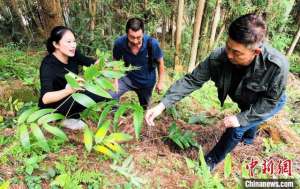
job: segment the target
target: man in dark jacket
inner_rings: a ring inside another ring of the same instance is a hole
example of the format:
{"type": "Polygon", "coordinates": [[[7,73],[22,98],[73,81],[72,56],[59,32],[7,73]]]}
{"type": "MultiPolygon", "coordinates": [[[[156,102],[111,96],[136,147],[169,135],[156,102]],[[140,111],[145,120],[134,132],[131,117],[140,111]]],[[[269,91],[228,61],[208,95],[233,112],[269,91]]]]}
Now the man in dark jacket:
{"type": "Polygon", "coordinates": [[[154,125],[153,119],[163,112],[163,110],[201,87],[207,81],[211,79],[215,84],[218,90],[218,97],[222,106],[228,94],[233,101],[237,103],[241,111],[236,115],[228,116],[223,119],[226,130],[218,142],[210,152],[205,156],[205,160],[212,170],[216,164],[223,160],[227,153],[231,152],[238,143],[242,141],[246,144],[252,144],[258,126],[278,112],[284,106],[286,99],[285,93],[288,71],[288,61],[281,53],[274,49],[264,42],[266,35],[267,28],[263,16],[258,14],[253,13],[244,15],[232,22],[229,28],[229,36],[225,47],[214,50],[204,62],[194,69],[192,73],[186,75],[170,87],[165,96],[157,106],[147,111],[145,118],[148,125],[154,125]]]}

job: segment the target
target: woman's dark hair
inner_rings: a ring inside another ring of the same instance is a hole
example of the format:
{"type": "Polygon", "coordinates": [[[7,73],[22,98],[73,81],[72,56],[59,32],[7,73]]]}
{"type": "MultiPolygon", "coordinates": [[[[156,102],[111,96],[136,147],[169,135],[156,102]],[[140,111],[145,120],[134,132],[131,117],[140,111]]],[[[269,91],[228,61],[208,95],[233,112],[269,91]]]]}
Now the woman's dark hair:
{"type": "Polygon", "coordinates": [[[233,40],[237,42],[245,45],[250,48],[251,47],[256,47],[261,45],[261,44],[264,40],[266,36],[267,31],[267,27],[265,21],[266,17],[265,13],[251,13],[242,16],[238,18],[231,23],[229,27],[229,37],[233,40]]]}
{"type": "Polygon", "coordinates": [[[130,29],[136,32],[137,31],[141,29],[143,33],[144,31],[144,23],[142,19],[138,18],[131,18],[127,21],[126,28],[126,33],[128,33],[129,29],[130,29]]]}
{"type": "Polygon", "coordinates": [[[48,53],[53,53],[55,50],[55,46],[54,48],[53,42],[54,42],[58,43],[61,39],[65,33],[67,31],[71,31],[73,34],[73,32],[70,28],[63,26],[57,26],[53,28],[48,39],[47,40],[46,46],[47,48],[48,53]]]}

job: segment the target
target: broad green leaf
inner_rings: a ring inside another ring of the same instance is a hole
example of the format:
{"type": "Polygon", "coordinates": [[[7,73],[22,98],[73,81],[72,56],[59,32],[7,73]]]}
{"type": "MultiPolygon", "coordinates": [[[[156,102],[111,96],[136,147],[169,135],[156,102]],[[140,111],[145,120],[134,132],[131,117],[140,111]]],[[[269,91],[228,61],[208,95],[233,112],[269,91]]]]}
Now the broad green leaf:
{"type": "Polygon", "coordinates": [[[203,151],[201,145],[199,148],[199,154],[198,156],[199,158],[201,171],[204,173],[202,174],[206,176],[210,175],[209,167],[207,165],[205,160],[203,151]]]}
{"type": "Polygon", "coordinates": [[[102,125],[98,125],[98,129],[99,128],[96,133],[95,136],[95,142],[97,143],[101,143],[105,136],[109,128],[111,122],[110,120],[106,120],[102,125]]]}
{"type": "Polygon", "coordinates": [[[128,108],[129,107],[125,105],[121,105],[115,113],[114,116],[113,124],[113,128],[116,129],[118,125],[118,122],[121,116],[125,113],[128,108]]]}
{"type": "Polygon", "coordinates": [[[84,130],[84,143],[87,150],[89,152],[91,151],[93,144],[93,132],[89,129],[90,128],[86,126],[84,130]]]}
{"type": "Polygon", "coordinates": [[[65,118],[65,116],[59,113],[50,113],[52,114],[47,114],[42,117],[38,119],[38,124],[40,125],[44,125],[42,124],[48,123],[54,121],[60,120],[65,118]]]}
{"type": "Polygon", "coordinates": [[[232,162],[230,153],[229,152],[225,158],[224,163],[224,174],[225,178],[228,178],[230,176],[232,168],[232,162]]]}
{"type": "Polygon", "coordinates": [[[89,108],[96,105],[96,102],[92,99],[86,95],[81,93],[73,93],[72,96],[75,101],[87,108],[89,108]]]}
{"type": "Polygon", "coordinates": [[[105,66],[110,67],[115,67],[116,66],[117,67],[124,66],[124,61],[112,61],[105,64],[107,65],[105,66]]]}
{"type": "Polygon", "coordinates": [[[100,74],[97,70],[95,65],[92,65],[88,67],[84,67],[84,78],[87,80],[91,80],[98,76],[100,74]]]}
{"type": "Polygon", "coordinates": [[[249,173],[246,167],[246,164],[244,160],[241,166],[243,167],[241,167],[242,171],[242,178],[249,178],[249,173]]]}
{"type": "Polygon", "coordinates": [[[176,143],[181,149],[184,149],[184,147],[182,143],[179,138],[174,137],[173,139],[172,137],[172,141],[176,143]]]}
{"type": "Polygon", "coordinates": [[[29,136],[28,129],[26,124],[22,124],[19,128],[20,141],[23,147],[27,149],[31,148],[30,147],[30,141],[29,136]]]}
{"type": "Polygon", "coordinates": [[[0,189],[9,189],[10,183],[9,181],[6,181],[0,185],[0,189]]]}
{"type": "Polygon", "coordinates": [[[124,155],[126,154],[125,150],[117,143],[113,142],[106,142],[105,145],[110,149],[115,152],[119,154],[124,155]]]}
{"type": "Polygon", "coordinates": [[[101,54],[100,50],[97,48],[96,51],[96,55],[99,59],[101,55],[101,54]]]}
{"type": "Polygon", "coordinates": [[[184,149],[191,147],[190,146],[189,142],[188,141],[185,137],[180,137],[180,140],[184,147],[184,149]]]}
{"type": "Polygon", "coordinates": [[[135,107],[134,105],[133,121],[135,132],[136,139],[140,139],[139,138],[141,131],[141,130],[143,126],[143,116],[144,118],[143,108],[141,106],[137,105],[135,107]]]}
{"type": "Polygon", "coordinates": [[[66,135],[62,130],[57,127],[51,126],[47,124],[44,124],[43,127],[45,130],[54,135],[62,139],[67,140],[68,140],[67,136],[66,135]]]}
{"type": "Polygon", "coordinates": [[[70,189],[71,187],[69,186],[71,182],[73,186],[72,185],[72,189],[76,189],[79,187],[76,187],[77,185],[74,187],[74,185],[71,180],[71,175],[67,173],[63,173],[65,174],[61,174],[55,178],[55,180],[51,182],[51,186],[55,186],[55,185],[59,186],[63,188],[70,189]]]}
{"type": "Polygon", "coordinates": [[[39,110],[33,113],[28,117],[27,122],[30,123],[35,121],[39,118],[45,115],[46,114],[50,113],[54,111],[54,109],[42,109],[40,110],[39,110]]]}
{"type": "Polygon", "coordinates": [[[102,74],[106,77],[111,78],[117,78],[118,79],[124,76],[125,74],[120,72],[105,70],[101,72],[103,73],[102,74]]]}
{"type": "Polygon", "coordinates": [[[37,124],[33,123],[30,125],[31,129],[31,130],[37,141],[40,147],[47,152],[50,150],[46,139],[40,128],[37,124]]]}
{"type": "Polygon", "coordinates": [[[19,125],[25,122],[28,117],[39,108],[36,107],[32,107],[34,108],[31,108],[23,112],[19,117],[17,123],[18,121],[18,125],[19,125]]]}
{"type": "Polygon", "coordinates": [[[111,82],[105,78],[97,78],[95,81],[95,83],[104,89],[116,90],[115,89],[115,88],[112,82],[111,82]]]}
{"type": "Polygon", "coordinates": [[[76,79],[77,77],[74,73],[70,72],[69,73],[65,75],[65,79],[66,79],[68,84],[73,88],[80,88],[80,86],[76,79]]]}
{"type": "Polygon", "coordinates": [[[196,165],[196,163],[192,160],[186,157],[184,157],[187,165],[188,169],[195,169],[196,165]]]}
{"type": "Polygon", "coordinates": [[[84,86],[86,90],[88,90],[90,92],[103,97],[108,98],[112,98],[110,94],[98,85],[96,85],[90,82],[86,82],[84,86]]]}
{"type": "Polygon", "coordinates": [[[98,127],[103,124],[103,123],[107,116],[110,111],[111,111],[112,105],[107,105],[103,110],[99,118],[98,125],[98,127]]]}
{"type": "Polygon", "coordinates": [[[130,156],[125,159],[122,164],[122,168],[126,168],[131,167],[131,166],[133,162],[133,158],[131,154],[130,156]]]}
{"type": "Polygon", "coordinates": [[[126,142],[132,140],[133,137],[131,135],[123,133],[113,133],[111,134],[103,140],[105,140],[105,142],[113,142],[111,141],[119,143],[120,142],[126,142]]]}
{"type": "Polygon", "coordinates": [[[96,151],[102,153],[107,156],[113,159],[117,159],[119,157],[115,155],[117,154],[115,154],[110,150],[106,147],[102,145],[96,145],[94,148],[96,151]]]}

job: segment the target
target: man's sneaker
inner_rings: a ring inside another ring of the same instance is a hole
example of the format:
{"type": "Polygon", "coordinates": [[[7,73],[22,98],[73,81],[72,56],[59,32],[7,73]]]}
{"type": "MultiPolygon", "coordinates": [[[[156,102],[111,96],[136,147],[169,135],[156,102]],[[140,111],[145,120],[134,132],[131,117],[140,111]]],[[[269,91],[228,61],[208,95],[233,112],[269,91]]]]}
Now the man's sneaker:
{"type": "Polygon", "coordinates": [[[61,124],[63,127],[73,130],[82,130],[85,126],[86,125],[82,120],[78,119],[66,119],[62,121],[61,124]]]}
{"type": "Polygon", "coordinates": [[[211,157],[206,157],[205,159],[206,163],[209,168],[209,169],[211,173],[214,169],[216,165],[216,164],[211,157]]]}

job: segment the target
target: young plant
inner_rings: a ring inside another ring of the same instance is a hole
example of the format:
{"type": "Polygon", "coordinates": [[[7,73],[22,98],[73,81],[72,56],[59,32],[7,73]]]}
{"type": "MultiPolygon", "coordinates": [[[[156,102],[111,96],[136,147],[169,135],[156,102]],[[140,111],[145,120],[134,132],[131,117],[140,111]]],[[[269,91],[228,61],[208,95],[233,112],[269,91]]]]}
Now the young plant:
{"type": "Polygon", "coordinates": [[[4,109],[12,113],[13,114],[14,114],[20,110],[24,105],[24,102],[22,102],[17,99],[13,100],[12,96],[11,98],[10,96],[7,102],[0,102],[0,106],[4,107],[4,109]]]}
{"type": "Polygon", "coordinates": [[[54,189],[55,186],[59,186],[65,189],[79,189],[83,188],[81,184],[85,184],[89,186],[88,188],[100,188],[100,186],[102,183],[103,178],[103,174],[99,172],[95,171],[84,171],[80,169],[80,170],[77,171],[72,173],[70,172],[64,172],[55,178],[55,180],[51,182],[50,187],[51,185],[54,189]]]}
{"type": "MultiPolygon", "coordinates": [[[[126,72],[137,68],[131,66],[127,67],[125,66],[123,61],[107,61],[107,53],[101,53],[98,49],[96,53],[98,57],[99,63],[88,67],[83,68],[84,71],[83,78],[73,73],[69,72],[65,77],[69,85],[74,88],[80,88],[86,90],[99,96],[105,97],[108,101],[112,98],[110,92],[115,90],[113,83],[113,80],[118,79],[125,75],[126,72]]],[[[90,109],[96,112],[101,112],[101,114],[98,121],[98,125],[101,125],[107,117],[110,112],[118,103],[114,100],[106,102],[101,102],[97,103],[92,99],[86,95],[79,92],[77,92],[71,95],[75,101],[84,106],[88,109],[90,109]]],[[[143,108],[137,104],[131,104],[127,103],[129,104],[120,105],[118,109],[115,114],[113,122],[114,129],[116,129],[119,118],[129,109],[133,110],[133,119],[136,138],[138,139],[142,128],[143,118],[143,108]]]]}
{"type": "Polygon", "coordinates": [[[39,164],[38,166],[39,162],[41,162],[46,156],[44,155],[40,156],[36,155],[33,155],[33,156],[29,158],[24,160],[25,171],[28,175],[32,175],[32,174],[34,170],[35,169],[39,168],[39,164]]]}
{"type": "Polygon", "coordinates": [[[232,168],[232,159],[230,153],[225,157],[224,164],[224,174],[225,178],[229,178],[230,174],[231,176],[232,168]]]}
{"type": "Polygon", "coordinates": [[[169,131],[169,135],[166,137],[170,139],[182,149],[184,149],[188,148],[192,146],[197,147],[199,147],[199,145],[193,138],[195,135],[195,133],[190,132],[192,131],[187,131],[183,133],[182,132],[176,125],[175,123],[172,123],[168,130],[169,131]]]}
{"type": "Polygon", "coordinates": [[[141,188],[142,184],[145,184],[145,182],[142,178],[138,177],[134,170],[134,165],[132,156],[130,156],[125,160],[121,166],[116,165],[115,163],[112,165],[110,165],[111,169],[117,172],[123,176],[129,181],[128,185],[131,189],[132,184],[133,185],[138,188],[141,188]]]}
{"type": "Polygon", "coordinates": [[[64,140],[68,140],[67,136],[66,135],[60,128],[56,127],[50,125],[50,122],[56,121],[64,119],[63,115],[58,113],[54,113],[55,109],[40,109],[40,111],[37,107],[33,107],[23,112],[18,118],[17,122],[18,126],[18,130],[17,134],[23,147],[26,149],[30,149],[31,145],[30,138],[33,135],[36,140],[38,145],[45,151],[49,152],[49,146],[46,138],[42,131],[42,129],[64,140]],[[30,130],[32,132],[29,132],[29,128],[30,130]]]}
{"type": "Polygon", "coordinates": [[[94,147],[94,150],[103,154],[113,159],[117,159],[121,156],[127,155],[126,154],[125,150],[121,147],[119,143],[124,142],[126,142],[132,139],[132,136],[124,133],[111,133],[111,134],[107,136],[108,130],[111,124],[111,120],[107,120],[102,124],[97,127],[99,128],[95,134],[86,126],[84,130],[84,143],[87,150],[89,153],[94,147]]]}
{"type": "Polygon", "coordinates": [[[193,188],[198,189],[198,188],[211,189],[209,188],[223,189],[224,187],[221,182],[219,178],[217,176],[213,176],[210,171],[205,161],[204,154],[201,146],[199,146],[199,150],[198,161],[194,161],[187,158],[185,158],[186,160],[187,166],[188,168],[193,170],[199,178],[194,184],[193,188]]]}

